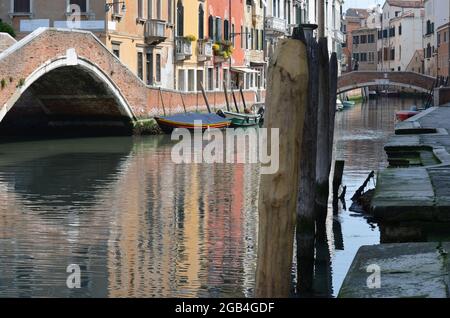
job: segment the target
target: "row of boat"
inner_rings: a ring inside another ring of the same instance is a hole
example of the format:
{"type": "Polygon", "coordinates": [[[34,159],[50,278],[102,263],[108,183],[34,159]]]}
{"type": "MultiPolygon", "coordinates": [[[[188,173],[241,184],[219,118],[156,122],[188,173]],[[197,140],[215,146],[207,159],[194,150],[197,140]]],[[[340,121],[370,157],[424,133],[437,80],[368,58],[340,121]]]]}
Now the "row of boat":
{"type": "Polygon", "coordinates": [[[244,106],[244,111],[240,112],[236,102],[236,100],[233,90],[232,93],[235,104],[236,112],[231,111],[229,106],[227,92],[225,91],[227,103],[227,110],[220,110],[216,113],[212,113],[203,86],[201,86],[203,95],[208,109],[208,113],[201,113],[187,112],[182,98],[185,113],[177,114],[171,116],[155,117],[156,122],[165,133],[171,133],[174,129],[181,128],[192,130],[196,128],[201,128],[202,130],[213,129],[221,129],[229,127],[246,127],[259,125],[263,122],[264,114],[264,105],[261,103],[254,104],[250,109],[246,107],[246,105],[242,89],[240,91],[244,106]]]}

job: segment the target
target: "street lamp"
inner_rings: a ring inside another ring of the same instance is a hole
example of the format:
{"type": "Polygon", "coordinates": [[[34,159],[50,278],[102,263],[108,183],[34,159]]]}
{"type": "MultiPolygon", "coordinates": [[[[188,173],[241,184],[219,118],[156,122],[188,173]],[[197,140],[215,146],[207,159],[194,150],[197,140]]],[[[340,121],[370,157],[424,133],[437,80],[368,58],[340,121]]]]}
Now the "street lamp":
{"type": "Polygon", "coordinates": [[[121,12],[125,13],[126,11],[126,5],[124,1],[115,1],[117,2],[106,3],[105,6],[105,12],[109,12],[110,8],[117,4],[122,4],[121,11],[121,12]]]}

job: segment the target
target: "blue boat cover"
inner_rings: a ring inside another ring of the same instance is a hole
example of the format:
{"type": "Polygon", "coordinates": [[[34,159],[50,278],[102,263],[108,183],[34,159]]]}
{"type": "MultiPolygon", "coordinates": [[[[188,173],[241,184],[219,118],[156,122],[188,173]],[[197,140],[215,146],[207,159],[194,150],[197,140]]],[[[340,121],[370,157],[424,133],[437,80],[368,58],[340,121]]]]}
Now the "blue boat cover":
{"type": "Polygon", "coordinates": [[[189,112],[187,113],[177,114],[175,115],[163,117],[159,117],[159,118],[170,121],[179,123],[188,124],[194,124],[194,121],[202,121],[202,124],[210,124],[223,123],[228,121],[230,121],[216,114],[212,113],[204,114],[206,113],[195,113],[189,112]]]}

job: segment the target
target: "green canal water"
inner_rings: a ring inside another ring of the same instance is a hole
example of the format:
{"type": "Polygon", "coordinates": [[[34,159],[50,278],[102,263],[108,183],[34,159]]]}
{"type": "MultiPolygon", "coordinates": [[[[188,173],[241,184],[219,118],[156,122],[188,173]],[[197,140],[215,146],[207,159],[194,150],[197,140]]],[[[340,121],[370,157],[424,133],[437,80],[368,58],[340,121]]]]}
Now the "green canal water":
{"type": "MultiPolygon", "coordinates": [[[[259,167],[254,164],[174,164],[171,159],[172,142],[167,136],[134,138],[129,137],[64,139],[0,142],[0,297],[253,297],[256,255],[259,167]],[[81,288],[69,289],[66,284],[69,264],[77,264],[81,271],[81,288]]],[[[349,199],[369,173],[387,165],[382,146],[393,129],[395,111],[410,107],[415,101],[404,99],[381,99],[356,106],[337,114],[336,126],[335,157],[346,161],[344,181],[349,199]]],[[[340,207],[339,216],[333,217],[331,206],[326,226],[326,243],[318,255],[326,261],[317,266],[315,286],[319,295],[336,296],[358,247],[379,243],[379,229],[364,218],[340,207]]]]}

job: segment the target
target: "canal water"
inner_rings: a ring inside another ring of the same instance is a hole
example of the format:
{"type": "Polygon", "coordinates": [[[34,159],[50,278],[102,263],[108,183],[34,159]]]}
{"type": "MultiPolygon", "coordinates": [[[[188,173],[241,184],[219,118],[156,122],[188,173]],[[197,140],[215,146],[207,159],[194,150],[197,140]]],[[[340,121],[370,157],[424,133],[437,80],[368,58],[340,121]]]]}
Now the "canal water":
{"type": "MultiPolygon", "coordinates": [[[[171,159],[172,142],[166,136],[132,138],[128,137],[42,140],[0,142],[0,297],[253,297],[257,238],[257,205],[259,166],[252,164],[174,164],[171,159]],[[80,268],[81,288],[68,289],[66,282],[74,282],[71,270],[80,268]]],[[[348,211],[351,204],[349,199],[370,172],[386,166],[386,158],[381,148],[393,129],[395,111],[410,107],[416,101],[407,99],[380,99],[355,106],[337,114],[336,125],[335,157],[346,161],[343,183],[347,186],[347,211],[340,204],[339,214],[333,217],[331,206],[326,226],[326,268],[317,272],[316,281],[327,282],[319,286],[321,294],[335,297],[356,252],[361,245],[379,244],[379,229],[357,213],[348,211]]]]}

